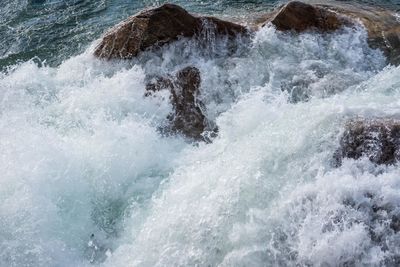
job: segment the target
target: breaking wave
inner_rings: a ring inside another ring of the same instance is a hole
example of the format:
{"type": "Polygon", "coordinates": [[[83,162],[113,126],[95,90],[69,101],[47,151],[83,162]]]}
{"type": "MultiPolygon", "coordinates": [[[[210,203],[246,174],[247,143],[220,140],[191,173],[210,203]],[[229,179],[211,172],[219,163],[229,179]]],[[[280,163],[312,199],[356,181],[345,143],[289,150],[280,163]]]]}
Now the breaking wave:
{"type": "Polygon", "coordinates": [[[0,75],[0,171],[0,266],[222,266],[325,266],[400,265],[400,174],[397,166],[376,166],[365,159],[344,161],[340,168],[334,168],[331,162],[346,121],[352,117],[397,116],[400,103],[400,68],[385,65],[385,60],[381,51],[369,49],[364,28],[346,28],[331,34],[306,33],[298,35],[276,32],[272,26],[265,26],[248,40],[237,40],[237,46],[233,51],[226,40],[209,37],[207,45],[183,39],[158,51],[143,52],[139,58],[128,62],[105,62],[94,58],[89,50],[54,67],[33,60],[11,66],[0,75]],[[178,136],[162,136],[158,129],[172,109],[167,92],[160,92],[151,97],[143,98],[148,77],[173,73],[186,66],[196,66],[201,72],[201,100],[205,104],[207,115],[219,126],[219,133],[212,144],[193,144],[178,136]]]}

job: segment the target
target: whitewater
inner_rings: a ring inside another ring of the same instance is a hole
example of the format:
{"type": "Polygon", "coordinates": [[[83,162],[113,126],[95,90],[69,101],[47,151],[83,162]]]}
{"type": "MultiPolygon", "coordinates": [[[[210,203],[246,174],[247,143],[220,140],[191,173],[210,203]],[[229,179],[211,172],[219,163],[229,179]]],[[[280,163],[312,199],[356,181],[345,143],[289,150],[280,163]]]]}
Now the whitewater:
{"type": "Polygon", "coordinates": [[[36,59],[9,65],[0,76],[0,266],[376,266],[395,266],[400,263],[400,234],[388,227],[394,212],[400,214],[400,170],[398,166],[375,165],[366,158],[344,160],[339,168],[332,162],[347,121],[354,118],[399,118],[400,103],[400,67],[386,66],[383,52],[368,47],[366,30],[361,26],[344,28],[332,33],[307,32],[300,34],[277,32],[272,24],[259,29],[249,40],[237,39],[238,49],[232,54],[226,40],[205,33],[206,45],[196,40],[181,39],[156,51],[148,51],[129,61],[106,61],[95,58],[92,53],[99,40],[95,41],[82,53],[54,66],[36,59]],[[174,73],[187,66],[196,66],[201,72],[201,98],[208,116],[220,129],[212,143],[191,142],[180,136],[164,136],[159,130],[172,108],[167,91],[161,91],[150,97],[144,97],[147,77],[174,73]]]}

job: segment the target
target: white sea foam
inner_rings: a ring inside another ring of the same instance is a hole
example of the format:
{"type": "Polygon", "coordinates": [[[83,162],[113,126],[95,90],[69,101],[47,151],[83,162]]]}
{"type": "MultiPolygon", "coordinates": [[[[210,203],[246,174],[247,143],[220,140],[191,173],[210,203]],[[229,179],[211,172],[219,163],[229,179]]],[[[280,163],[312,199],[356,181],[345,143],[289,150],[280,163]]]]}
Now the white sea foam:
{"type": "Polygon", "coordinates": [[[332,34],[307,33],[299,35],[277,32],[271,27],[265,27],[233,54],[228,54],[226,41],[213,40],[213,53],[206,52],[198,43],[181,40],[156,52],[146,52],[132,62],[104,62],[94,59],[89,52],[64,62],[59,68],[39,67],[32,62],[23,63],[0,77],[0,171],[0,265],[15,266],[85,266],[91,263],[109,266],[234,266],[353,264],[382,264],[398,257],[399,236],[387,223],[399,210],[400,200],[396,193],[400,185],[398,167],[375,167],[366,160],[347,161],[338,169],[332,167],[331,160],[345,121],[355,116],[397,116],[400,103],[400,68],[385,67],[382,53],[367,47],[365,30],[358,28],[348,28],[332,34]],[[200,68],[202,78],[201,97],[207,108],[207,115],[219,125],[219,135],[212,144],[190,144],[180,137],[162,137],[158,130],[171,110],[168,92],[161,92],[152,97],[143,98],[146,79],[151,76],[172,73],[189,64],[200,68]]]}

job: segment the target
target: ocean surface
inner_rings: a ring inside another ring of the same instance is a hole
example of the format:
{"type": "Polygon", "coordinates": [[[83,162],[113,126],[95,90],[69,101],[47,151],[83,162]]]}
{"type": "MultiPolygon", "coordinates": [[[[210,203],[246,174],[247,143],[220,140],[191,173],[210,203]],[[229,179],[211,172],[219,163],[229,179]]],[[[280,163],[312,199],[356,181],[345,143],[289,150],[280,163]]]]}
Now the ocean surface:
{"type": "MultiPolygon", "coordinates": [[[[91,56],[93,49],[106,29],[144,8],[159,5],[165,1],[99,0],[0,0],[0,266],[244,266],[398,266],[400,262],[400,234],[389,227],[394,212],[400,214],[400,166],[376,166],[364,158],[357,160],[345,159],[340,167],[333,167],[332,160],[347,121],[354,118],[400,117],[400,68],[386,65],[382,52],[368,47],[366,30],[362,26],[347,28],[328,34],[307,33],[299,34],[277,32],[272,26],[266,26],[255,33],[250,42],[238,41],[238,50],[232,55],[222,39],[208,38],[206,47],[195,40],[180,40],[157,51],[142,53],[136,60],[103,62],[91,56]],[[186,66],[196,66],[201,72],[201,99],[206,108],[208,118],[216,121],[220,132],[211,144],[190,142],[179,136],[162,136],[158,129],[172,109],[167,92],[160,92],[153,97],[144,98],[146,76],[174,73],[186,66]]],[[[174,1],[192,12],[217,16],[238,21],[246,21],[285,2],[269,1],[182,0],[174,1]]],[[[339,1],[361,5],[374,5],[400,11],[400,1],[339,1]]]]}

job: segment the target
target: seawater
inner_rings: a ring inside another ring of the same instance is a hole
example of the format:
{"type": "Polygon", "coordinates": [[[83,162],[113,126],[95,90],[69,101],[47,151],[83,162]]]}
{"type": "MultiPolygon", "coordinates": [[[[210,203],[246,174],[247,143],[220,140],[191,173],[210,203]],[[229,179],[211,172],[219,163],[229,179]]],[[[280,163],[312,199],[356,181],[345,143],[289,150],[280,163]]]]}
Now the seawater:
{"type": "MultiPolygon", "coordinates": [[[[366,159],[344,161],[340,168],[333,167],[332,159],[347,120],[357,117],[399,117],[400,97],[400,68],[386,65],[382,52],[368,48],[366,31],[362,27],[346,28],[330,34],[296,34],[276,32],[272,26],[265,26],[248,40],[238,39],[238,50],[232,54],[226,40],[209,37],[206,42],[182,39],[155,52],[144,52],[135,60],[106,62],[92,57],[96,34],[84,28],[78,36],[89,36],[82,53],[66,52],[67,56],[51,55],[43,44],[45,63],[41,57],[25,60],[21,49],[16,47],[18,61],[8,61],[0,75],[0,266],[364,266],[396,266],[400,253],[400,235],[388,227],[393,213],[400,213],[400,172],[398,166],[375,166],[366,159]],[[158,130],[172,109],[166,90],[145,98],[145,84],[149,76],[174,73],[186,66],[196,66],[201,72],[201,99],[206,108],[207,116],[219,126],[219,136],[210,144],[193,144],[179,136],[162,136],[158,130]]],[[[29,6],[62,5],[62,1],[30,1],[29,6]]],[[[194,1],[187,6],[201,10],[202,3],[194,1]]],[[[209,3],[207,7],[223,5],[225,1],[209,3]]],[[[261,9],[266,2],[249,3],[261,9]]],[[[115,2],[106,11],[120,6],[115,2]]],[[[70,37],[59,41],[66,45],[70,37]]],[[[75,4],[92,3],[77,0],[75,4]]],[[[94,25],[100,21],[92,17],[94,25]]]]}

